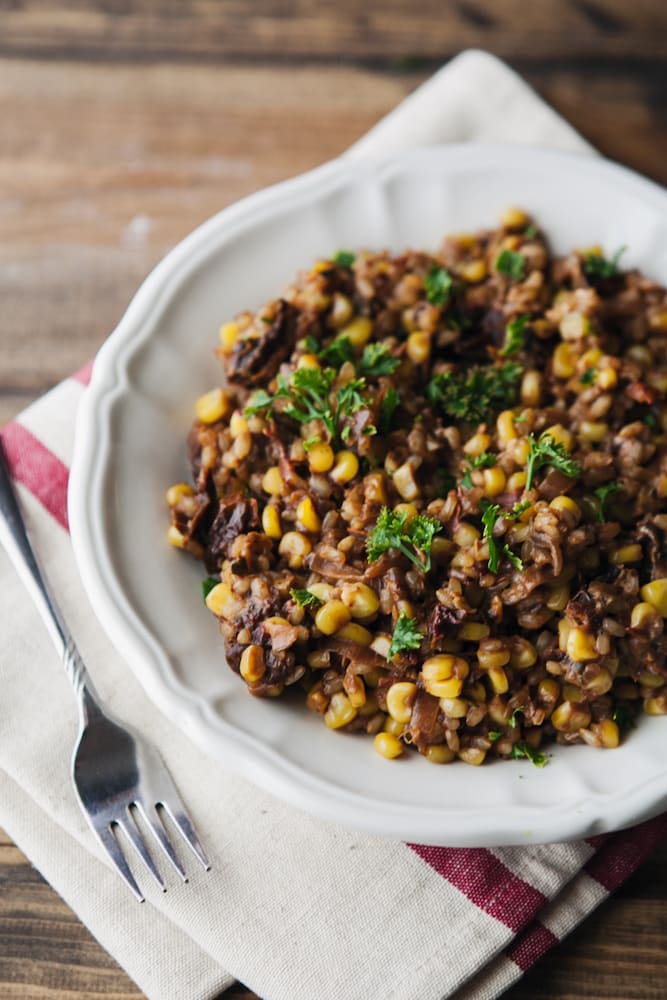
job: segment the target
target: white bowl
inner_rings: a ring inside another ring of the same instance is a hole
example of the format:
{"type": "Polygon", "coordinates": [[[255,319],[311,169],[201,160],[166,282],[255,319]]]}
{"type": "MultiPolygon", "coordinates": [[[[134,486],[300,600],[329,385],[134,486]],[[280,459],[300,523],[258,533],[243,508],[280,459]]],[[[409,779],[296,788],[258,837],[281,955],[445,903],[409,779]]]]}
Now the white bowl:
{"type": "Polygon", "coordinates": [[[548,767],[539,771],[526,762],[497,762],[475,769],[461,763],[437,768],[415,753],[390,763],[377,755],[368,736],[333,733],[295,697],[261,701],[248,695],[244,683],[227,668],[216,623],[202,604],[200,586],[202,567],[166,543],[167,512],[163,499],[166,486],[188,476],[185,444],[195,397],[221,380],[221,368],[212,356],[219,325],[245,307],[256,307],[277,296],[297,270],[340,248],[436,248],[444,234],[493,225],[503,207],[519,203],[545,228],[556,253],[600,242],[608,253],[627,245],[624,261],[667,284],[667,192],[622,168],[597,159],[519,147],[466,146],[425,149],[378,163],[336,162],[248,198],[216,215],[177,246],[148,277],[96,359],[92,380],[80,410],[69,497],[72,538],[79,568],[98,619],[156,704],[202,748],[229,768],[296,806],[319,816],[394,838],[456,846],[493,846],[574,838],[633,824],[667,808],[667,719],[645,717],[617,751],[555,747],[548,767]]]}

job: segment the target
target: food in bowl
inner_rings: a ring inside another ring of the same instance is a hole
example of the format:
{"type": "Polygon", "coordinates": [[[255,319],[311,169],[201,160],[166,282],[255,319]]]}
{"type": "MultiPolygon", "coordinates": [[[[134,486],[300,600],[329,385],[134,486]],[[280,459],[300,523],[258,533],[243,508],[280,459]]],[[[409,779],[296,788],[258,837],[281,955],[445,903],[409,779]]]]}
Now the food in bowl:
{"type": "Polygon", "coordinates": [[[368,733],[381,756],[394,759],[411,746],[434,763],[519,758],[543,766],[550,742],[615,748],[640,711],[667,715],[667,552],[667,295],[661,286],[592,246],[560,259],[551,255],[545,235],[520,209],[509,209],[496,230],[446,238],[437,253],[339,252],[300,275],[280,298],[221,327],[219,354],[226,372],[226,387],[215,387],[198,398],[188,444],[194,484],[177,483],[166,492],[171,514],[170,541],[206,564],[205,601],[220,623],[228,662],[256,696],[275,697],[296,689],[331,729],[368,733]]]}

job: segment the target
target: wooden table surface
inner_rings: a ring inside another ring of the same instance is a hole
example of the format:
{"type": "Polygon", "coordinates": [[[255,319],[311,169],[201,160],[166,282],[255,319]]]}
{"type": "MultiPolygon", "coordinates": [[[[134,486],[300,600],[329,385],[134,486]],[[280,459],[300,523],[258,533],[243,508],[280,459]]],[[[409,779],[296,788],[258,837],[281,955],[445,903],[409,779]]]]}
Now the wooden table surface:
{"type": "MultiPolygon", "coordinates": [[[[0,424],[88,359],[117,322],[136,286],[167,249],[210,214],[248,192],[333,158],[453,54],[469,46],[483,47],[506,59],[602,152],[667,184],[667,7],[662,0],[551,0],[530,4],[522,0],[339,1],[334,5],[276,0],[181,0],[80,0],[62,5],[51,0],[0,0],[0,424]]],[[[609,902],[505,996],[510,1000],[608,1000],[664,1000],[667,996],[667,845],[609,902]]],[[[139,998],[136,988],[0,830],[0,999],[139,998]]],[[[239,986],[225,995],[226,1000],[252,996],[239,986]]]]}

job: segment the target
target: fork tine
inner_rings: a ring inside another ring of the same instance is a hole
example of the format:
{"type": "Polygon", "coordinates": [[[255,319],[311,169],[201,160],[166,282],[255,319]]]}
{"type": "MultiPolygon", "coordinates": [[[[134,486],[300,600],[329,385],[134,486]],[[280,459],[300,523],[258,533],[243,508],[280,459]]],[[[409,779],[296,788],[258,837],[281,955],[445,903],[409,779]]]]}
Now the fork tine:
{"type": "Polygon", "coordinates": [[[135,850],[163,892],[166,892],[166,887],[162,878],[145,843],[143,835],[137,826],[130,806],[126,811],[127,819],[124,818],[116,820],[117,824],[131,842],[135,850]]]}
{"type": "Polygon", "coordinates": [[[205,870],[210,870],[210,863],[208,859],[191,820],[178,796],[171,801],[162,800],[157,804],[162,806],[176,825],[178,826],[184,838],[197,858],[201,863],[205,870]]]}
{"type": "Polygon", "coordinates": [[[149,810],[143,801],[137,800],[136,805],[146,823],[149,825],[153,833],[157,839],[164,853],[184,882],[188,881],[186,873],[182,865],[175,852],[171,842],[165,830],[156,808],[149,810]]]}
{"type": "Polygon", "coordinates": [[[108,824],[99,829],[94,827],[94,831],[119,873],[131,890],[139,902],[144,902],[145,898],[141,892],[131,872],[120,847],[112,830],[108,824]]]}

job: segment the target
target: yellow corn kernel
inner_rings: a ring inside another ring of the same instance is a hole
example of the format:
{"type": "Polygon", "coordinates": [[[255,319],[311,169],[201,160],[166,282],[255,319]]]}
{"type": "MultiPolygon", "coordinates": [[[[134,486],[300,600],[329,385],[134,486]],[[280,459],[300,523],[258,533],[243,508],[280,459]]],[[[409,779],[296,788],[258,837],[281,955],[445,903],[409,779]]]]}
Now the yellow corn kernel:
{"type": "Polygon", "coordinates": [[[504,646],[501,640],[494,639],[481,640],[477,653],[477,657],[479,664],[482,669],[487,670],[505,666],[509,661],[511,657],[510,649],[504,646]]]}
{"type": "Polygon", "coordinates": [[[277,509],[271,505],[267,505],[262,512],[262,527],[263,531],[269,538],[278,539],[282,538],[282,531],[279,513],[277,509]]]}
{"type": "Polygon", "coordinates": [[[335,456],[335,463],[330,472],[330,476],[337,484],[341,485],[350,482],[358,474],[359,468],[359,462],[357,456],[351,451],[344,450],[339,452],[335,456]]]}
{"type": "Polygon", "coordinates": [[[453,548],[453,542],[449,539],[437,535],[432,541],[431,550],[431,557],[433,562],[437,564],[441,564],[445,562],[451,553],[453,548]]]}
{"type": "Polygon", "coordinates": [[[659,619],[662,628],[662,616],[658,610],[652,605],[647,602],[642,602],[635,605],[632,610],[630,624],[632,628],[643,629],[654,629],[659,619]]]}
{"type": "MultiPolygon", "coordinates": [[[[324,714],[328,706],[328,701],[327,697],[322,690],[321,682],[319,681],[309,690],[306,700],[306,704],[309,709],[320,714],[324,714]]],[[[310,654],[308,660],[310,663],[310,654]]]]}
{"type": "Polygon", "coordinates": [[[374,749],[382,756],[388,759],[393,759],[399,757],[404,751],[404,746],[396,736],[387,732],[380,732],[375,735],[373,742],[374,749]]]}
{"type": "Polygon", "coordinates": [[[601,389],[606,390],[613,388],[617,385],[618,377],[616,370],[612,367],[601,369],[597,372],[596,383],[601,389]]]}
{"type": "Polygon", "coordinates": [[[461,522],[454,533],[453,540],[457,546],[464,549],[472,546],[481,536],[477,528],[465,522],[461,522]]]}
{"type": "Polygon", "coordinates": [[[376,633],[376,634],[371,644],[370,648],[386,659],[387,658],[392,639],[392,636],[386,633],[376,633]]]}
{"type": "Polygon", "coordinates": [[[223,615],[225,606],[232,597],[232,592],[229,586],[223,583],[219,583],[213,587],[208,593],[205,599],[205,603],[208,609],[214,614],[218,616],[223,615]]]}
{"type": "Polygon", "coordinates": [[[548,704],[552,704],[557,701],[560,696],[561,692],[560,684],[554,678],[546,678],[539,682],[537,691],[539,700],[548,704]]]}
{"type": "Polygon", "coordinates": [[[562,695],[564,700],[573,703],[579,703],[585,700],[585,695],[581,687],[571,684],[565,683],[562,687],[562,695]]]}
{"type": "Polygon", "coordinates": [[[667,578],[661,578],[652,581],[641,588],[640,593],[642,600],[650,604],[658,610],[663,617],[667,617],[667,578]]]}
{"type": "Polygon", "coordinates": [[[620,734],[618,724],[611,719],[606,719],[601,721],[593,727],[600,741],[601,745],[605,748],[615,748],[619,746],[620,740],[620,734]]]}
{"type": "Polygon", "coordinates": [[[466,641],[479,641],[489,636],[490,632],[489,626],[484,623],[470,621],[472,622],[464,622],[460,627],[458,633],[459,638],[466,641]]]}
{"type": "Polygon", "coordinates": [[[308,654],[306,659],[309,666],[314,669],[326,669],[330,664],[330,657],[328,651],[324,650],[314,650],[308,654]]]}
{"type": "Polygon", "coordinates": [[[537,657],[537,652],[534,645],[528,640],[521,637],[514,637],[512,641],[509,664],[513,669],[526,670],[535,664],[537,657]]]}
{"type": "Polygon", "coordinates": [[[340,330],[340,336],[346,336],[354,347],[363,347],[370,340],[373,330],[373,325],[371,320],[367,317],[359,316],[352,320],[340,330]]]}
{"type": "Polygon", "coordinates": [[[519,465],[525,465],[528,459],[530,451],[530,445],[527,438],[520,438],[510,443],[509,448],[512,460],[519,465]]]}
{"type": "Polygon", "coordinates": [[[405,724],[409,722],[411,718],[414,703],[417,692],[417,685],[411,682],[397,682],[388,689],[386,696],[386,700],[387,710],[392,718],[396,721],[405,724]]]}
{"type": "Polygon", "coordinates": [[[577,312],[573,312],[565,315],[559,325],[559,331],[562,338],[567,341],[578,340],[587,335],[590,331],[590,323],[588,319],[584,314],[577,312]]]}
{"type": "Polygon", "coordinates": [[[539,405],[542,392],[542,381],[540,373],[535,370],[529,370],[524,373],[521,384],[520,391],[520,398],[523,405],[534,407],[539,405]]]}
{"type": "Polygon", "coordinates": [[[321,365],[318,357],[314,354],[306,353],[301,356],[298,361],[297,366],[300,369],[304,368],[313,369],[320,369],[321,365]]]}
{"type": "Polygon", "coordinates": [[[524,489],[527,481],[527,476],[526,472],[516,472],[509,476],[507,480],[507,491],[510,493],[514,493],[524,489]]]}
{"type": "Polygon", "coordinates": [[[550,437],[556,444],[560,444],[566,451],[571,452],[575,442],[574,435],[561,424],[555,424],[547,428],[540,437],[545,438],[550,437]]]}
{"type": "Polygon", "coordinates": [[[351,611],[341,600],[335,600],[328,601],[319,608],[315,616],[315,625],[323,634],[332,635],[351,621],[351,611]]]}
{"type": "Polygon", "coordinates": [[[563,340],[555,349],[552,356],[552,370],[556,378],[567,380],[575,374],[577,358],[578,356],[576,350],[573,345],[563,340]]]}
{"type": "Polygon", "coordinates": [[[339,328],[349,322],[353,314],[353,305],[350,299],[341,293],[336,292],[333,297],[331,310],[329,316],[329,322],[335,328],[339,328]]]}
{"type": "Polygon", "coordinates": [[[231,411],[231,400],[228,394],[224,392],[221,388],[216,388],[201,396],[195,401],[195,412],[198,419],[205,424],[211,424],[223,419],[229,415],[231,411]]]}
{"type": "Polygon", "coordinates": [[[515,439],[517,435],[514,419],[514,414],[512,410],[506,410],[500,413],[496,421],[496,435],[501,448],[506,446],[510,441],[515,439]]]}
{"type": "Polygon", "coordinates": [[[597,659],[599,655],[595,647],[595,637],[591,635],[582,628],[575,627],[571,629],[567,638],[567,654],[576,662],[583,662],[597,659]]]}
{"type": "Polygon", "coordinates": [[[278,496],[284,492],[285,486],[283,479],[278,466],[273,466],[268,468],[263,477],[262,482],[262,486],[263,490],[271,495],[278,496]]]}
{"type": "Polygon", "coordinates": [[[344,690],[348,697],[352,706],[356,709],[362,709],[366,703],[366,692],[364,683],[362,678],[358,675],[346,674],[343,681],[344,690]]]}
{"type": "Polygon", "coordinates": [[[357,710],[352,704],[347,695],[342,691],[333,694],[328,708],[324,715],[324,720],[327,726],[332,729],[338,729],[352,721],[357,716],[357,710]]]}
{"type": "Polygon", "coordinates": [[[367,620],[377,613],[380,603],[377,593],[368,585],[359,583],[343,584],[341,592],[342,601],[349,608],[353,619],[367,620]]]}
{"type": "Polygon", "coordinates": [[[296,512],[297,519],[303,526],[306,531],[313,532],[319,532],[321,528],[321,520],[317,512],[314,504],[311,498],[307,496],[298,504],[296,512]]]}
{"type": "Polygon", "coordinates": [[[507,481],[505,471],[499,466],[495,466],[483,470],[484,492],[485,496],[492,497],[499,495],[505,490],[507,481]]]}
{"type": "Polygon", "coordinates": [[[468,702],[464,699],[460,698],[439,698],[440,708],[445,715],[451,718],[465,718],[467,714],[469,706],[468,702]]]}
{"type": "Polygon", "coordinates": [[[457,698],[461,692],[464,680],[470,670],[467,661],[461,658],[446,654],[441,654],[427,659],[422,666],[422,679],[427,692],[438,698],[457,698]]]}
{"type": "Polygon", "coordinates": [[[482,259],[477,259],[461,264],[458,268],[458,275],[465,281],[469,283],[477,283],[483,280],[487,274],[486,262],[482,259]]]}
{"type": "Polygon", "coordinates": [[[559,511],[566,512],[571,518],[573,522],[573,526],[579,522],[581,518],[581,510],[578,504],[571,498],[565,495],[558,495],[550,503],[551,508],[559,511]]]}
{"type": "Polygon", "coordinates": [[[324,473],[329,471],[334,466],[334,453],[329,443],[321,442],[313,445],[308,452],[308,461],[311,471],[315,473],[324,473]]]}
{"type": "Polygon", "coordinates": [[[334,598],[335,590],[334,586],[324,582],[316,582],[308,584],[307,590],[316,596],[320,601],[325,602],[332,600],[334,598]]]}
{"type": "Polygon", "coordinates": [[[405,724],[397,721],[390,716],[386,716],[384,723],[382,728],[384,732],[389,733],[397,737],[401,737],[405,730],[405,724]]]}
{"type": "Polygon", "coordinates": [[[411,501],[417,498],[420,494],[420,488],[418,483],[415,478],[413,464],[409,461],[396,468],[393,477],[393,482],[397,491],[405,501],[411,501]]]}
{"type": "Polygon", "coordinates": [[[364,479],[364,495],[367,500],[376,502],[386,506],[387,503],[387,495],[385,485],[384,475],[382,471],[368,473],[364,479]]]}
{"type": "Polygon", "coordinates": [[[305,558],[312,550],[312,544],[308,538],[300,532],[294,531],[289,531],[284,534],[279,544],[279,554],[287,561],[288,565],[291,569],[298,569],[302,568],[305,558]]]}
{"type": "Polygon", "coordinates": [[[572,624],[567,618],[561,618],[558,623],[559,643],[559,649],[565,653],[567,650],[567,645],[569,638],[569,636],[574,626],[572,624]]]}
{"type": "Polygon", "coordinates": [[[487,673],[493,689],[496,694],[503,694],[507,692],[509,688],[509,682],[506,673],[502,667],[491,667],[487,673]]]}
{"type": "Polygon", "coordinates": [[[486,751],[475,747],[470,747],[468,748],[463,748],[458,751],[458,758],[468,764],[474,766],[479,766],[484,762],[486,755],[486,751]]]}
{"type": "Polygon", "coordinates": [[[456,755],[446,744],[432,744],[428,746],[424,755],[429,762],[437,764],[446,764],[451,762],[455,759],[456,755]]]}
{"type": "Polygon", "coordinates": [[[605,422],[600,422],[582,421],[579,430],[578,435],[579,439],[589,443],[600,443],[606,438],[609,432],[609,425],[605,422]]]}
{"type": "Polygon", "coordinates": [[[469,456],[476,457],[487,451],[492,443],[492,439],[490,435],[485,433],[480,432],[472,436],[466,443],[463,448],[464,453],[469,456]]]}
{"type": "Polygon", "coordinates": [[[660,695],[651,696],[645,699],[643,706],[643,710],[646,714],[654,716],[667,715],[667,696],[663,694],[662,696],[660,695]]]}
{"type": "Polygon", "coordinates": [[[224,324],[220,327],[219,334],[220,343],[225,353],[231,352],[240,333],[240,329],[237,323],[232,321],[224,324]]]}
{"type": "Polygon", "coordinates": [[[621,546],[612,553],[611,560],[615,565],[623,565],[640,561],[643,557],[643,553],[642,546],[638,543],[621,546]]]}
{"type": "Polygon", "coordinates": [[[569,701],[565,701],[555,708],[549,719],[554,727],[561,732],[574,733],[589,726],[591,721],[591,714],[589,710],[585,705],[580,705],[569,701]]]}
{"type": "Polygon", "coordinates": [[[248,645],[241,654],[239,670],[242,678],[248,683],[255,683],[261,680],[265,674],[266,670],[264,656],[264,652],[261,646],[257,645],[248,645]]]}
{"type": "Polygon", "coordinates": [[[655,689],[661,687],[665,682],[663,675],[653,673],[647,670],[642,670],[638,678],[642,688],[655,689]]]}
{"type": "Polygon", "coordinates": [[[667,475],[663,473],[658,476],[656,483],[656,491],[658,496],[663,500],[667,495],[667,475]]]}
{"type": "Polygon", "coordinates": [[[172,524],[167,531],[167,538],[169,543],[174,547],[182,549],[186,547],[187,541],[186,537],[172,524]]]}
{"type": "Polygon", "coordinates": [[[194,497],[194,491],[192,487],[185,483],[177,483],[168,488],[166,492],[166,501],[169,507],[175,507],[183,497],[194,497]]]}
{"type": "Polygon", "coordinates": [[[406,524],[418,515],[418,510],[412,503],[404,502],[395,505],[393,509],[394,513],[399,514],[404,514],[406,517],[406,524]]]}
{"type": "Polygon", "coordinates": [[[239,410],[235,410],[232,414],[230,419],[229,428],[232,438],[235,438],[249,431],[249,426],[247,421],[239,410]]]}
{"type": "Polygon", "coordinates": [[[590,681],[585,686],[586,693],[590,696],[595,697],[599,697],[608,692],[611,688],[613,684],[613,678],[609,670],[605,667],[601,667],[599,673],[590,681]]]}
{"type": "Polygon", "coordinates": [[[416,331],[409,335],[406,342],[406,352],[410,360],[417,365],[428,362],[431,352],[431,338],[429,334],[421,331],[416,331]]]}
{"type": "Polygon", "coordinates": [[[657,389],[662,393],[667,393],[667,373],[657,370],[647,372],[646,379],[649,385],[657,389]]]}
{"type": "Polygon", "coordinates": [[[343,638],[365,647],[369,647],[373,639],[372,633],[365,627],[355,622],[349,622],[336,632],[338,637],[343,638]]]}
{"type": "Polygon", "coordinates": [[[570,588],[568,584],[560,584],[549,589],[545,603],[548,608],[553,611],[564,611],[570,599],[570,588]]]}
{"type": "Polygon", "coordinates": [[[523,229],[529,224],[529,216],[522,209],[515,207],[509,207],[502,212],[500,218],[500,222],[503,227],[509,229],[523,229]]]}

